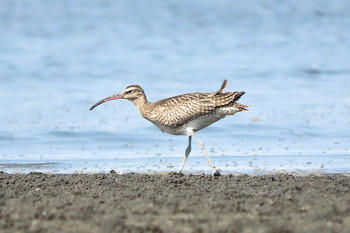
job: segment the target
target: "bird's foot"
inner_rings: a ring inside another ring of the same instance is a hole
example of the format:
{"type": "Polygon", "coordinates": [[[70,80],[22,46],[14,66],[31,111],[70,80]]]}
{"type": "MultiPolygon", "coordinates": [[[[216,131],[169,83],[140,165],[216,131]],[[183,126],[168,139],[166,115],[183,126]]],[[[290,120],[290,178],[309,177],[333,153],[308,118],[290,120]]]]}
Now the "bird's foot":
{"type": "Polygon", "coordinates": [[[174,173],[182,176],[185,175],[182,171],[183,170],[178,170],[177,174],[175,171],[174,173]]]}
{"type": "Polygon", "coordinates": [[[178,172],[170,172],[169,175],[171,175],[173,177],[181,177],[185,176],[183,172],[179,170],[178,172]]]}
{"type": "Polygon", "coordinates": [[[221,176],[220,170],[218,169],[217,169],[213,172],[212,176],[221,176]]]}

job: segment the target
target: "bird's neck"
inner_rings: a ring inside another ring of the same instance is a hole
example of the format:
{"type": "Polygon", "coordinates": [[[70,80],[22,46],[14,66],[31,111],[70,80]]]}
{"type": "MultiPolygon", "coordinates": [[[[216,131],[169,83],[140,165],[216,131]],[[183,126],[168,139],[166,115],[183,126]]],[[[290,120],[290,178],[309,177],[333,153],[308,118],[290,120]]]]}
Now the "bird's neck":
{"type": "Polygon", "coordinates": [[[146,96],[144,94],[140,96],[137,98],[132,100],[133,103],[139,108],[148,103],[146,96]]]}
{"type": "Polygon", "coordinates": [[[147,101],[147,99],[145,95],[143,95],[138,98],[132,101],[136,106],[143,117],[146,117],[152,109],[153,103],[147,101]]]}

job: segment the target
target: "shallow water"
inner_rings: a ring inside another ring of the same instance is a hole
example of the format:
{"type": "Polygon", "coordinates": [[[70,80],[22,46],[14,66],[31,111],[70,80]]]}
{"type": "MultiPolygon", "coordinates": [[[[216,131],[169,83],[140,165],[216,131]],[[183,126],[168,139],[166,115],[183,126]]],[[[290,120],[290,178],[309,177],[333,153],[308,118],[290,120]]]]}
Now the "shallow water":
{"type": "MultiPolygon", "coordinates": [[[[140,156],[133,158],[97,159],[73,159],[23,160],[14,160],[0,164],[0,170],[10,173],[28,173],[32,171],[47,173],[99,173],[97,172],[107,173],[113,170],[119,174],[132,172],[147,173],[171,172],[176,170],[181,162],[182,158],[178,157],[161,156],[157,157],[156,156],[150,157],[140,156]]],[[[324,155],[310,155],[306,156],[302,155],[292,156],[268,155],[260,156],[249,156],[213,156],[213,161],[216,166],[219,167],[222,174],[241,174],[258,175],[289,172],[301,175],[333,173],[349,173],[349,168],[348,164],[350,160],[349,156],[339,155],[326,156],[324,155]]],[[[209,168],[204,157],[194,156],[188,160],[184,173],[200,174],[210,172],[209,168]]]]}
{"type": "MultiPolygon", "coordinates": [[[[350,5],[348,1],[286,1],[282,4],[278,1],[237,1],[233,3],[204,1],[200,3],[184,1],[149,1],[147,5],[134,1],[121,2],[109,1],[53,1],[35,0],[19,1],[3,0],[0,4],[0,106],[0,163],[5,165],[1,170],[16,172],[8,167],[21,161],[29,166],[34,163],[44,164],[59,163],[67,166],[52,166],[51,172],[72,172],[68,164],[73,163],[74,171],[96,171],[93,164],[84,166],[84,161],[94,161],[97,168],[103,171],[110,169],[129,171],[161,171],[176,170],[186,147],[187,139],[183,136],[166,135],[141,117],[133,104],[123,100],[106,103],[89,112],[89,108],[98,100],[121,91],[130,84],[139,84],[145,89],[149,102],[184,93],[200,91],[212,92],[218,90],[223,79],[229,79],[228,90],[247,91],[239,102],[254,106],[250,111],[228,117],[199,132],[198,136],[205,144],[215,165],[223,170],[253,173],[255,168],[244,167],[245,158],[253,162],[255,158],[267,161],[274,160],[265,171],[283,170],[294,171],[317,170],[321,168],[327,172],[350,172],[350,90],[350,33],[348,29],[350,22],[350,5]],[[327,164],[340,156],[342,160],[338,167],[327,164]],[[289,159],[301,166],[289,169],[289,159]],[[244,168],[230,166],[237,159],[244,168]],[[171,161],[171,167],[159,161],[171,161]],[[307,161],[317,165],[307,167],[307,161]],[[281,165],[278,158],[286,162],[281,165]]],[[[186,169],[197,172],[209,169],[195,141],[186,169]]]]}

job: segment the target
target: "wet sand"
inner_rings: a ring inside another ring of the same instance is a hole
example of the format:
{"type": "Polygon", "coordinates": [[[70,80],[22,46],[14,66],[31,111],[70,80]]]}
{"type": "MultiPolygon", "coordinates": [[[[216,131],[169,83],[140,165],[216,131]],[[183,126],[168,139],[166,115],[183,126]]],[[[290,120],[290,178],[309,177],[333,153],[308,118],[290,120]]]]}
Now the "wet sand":
{"type": "Polygon", "coordinates": [[[7,232],[196,232],[350,232],[350,175],[319,175],[297,176],[289,174],[279,174],[256,176],[239,175],[237,176],[227,175],[219,177],[213,177],[209,175],[185,175],[173,173],[163,174],[127,174],[119,175],[115,173],[105,174],[65,174],[55,175],[39,173],[21,174],[8,174],[0,172],[0,232],[7,232]]]}

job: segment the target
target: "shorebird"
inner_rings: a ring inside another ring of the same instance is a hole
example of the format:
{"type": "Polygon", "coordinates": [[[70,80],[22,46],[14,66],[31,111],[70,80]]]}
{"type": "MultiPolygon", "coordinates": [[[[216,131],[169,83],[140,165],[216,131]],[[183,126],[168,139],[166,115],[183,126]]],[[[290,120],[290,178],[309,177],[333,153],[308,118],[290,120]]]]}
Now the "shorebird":
{"type": "Polygon", "coordinates": [[[178,172],[181,173],[188,157],[191,151],[191,141],[193,136],[198,143],[205,156],[214,175],[220,175],[220,171],[214,167],[206,150],[204,145],[194,133],[200,130],[223,118],[227,115],[233,115],[238,112],[247,110],[250,106],[237,103],[241,96],[245,94],[245,91],[223,92],[227,85],[227,80],[225,79],[222,84],[221,88],[217,91],[212,93],[205,93],[199,92],[180,95],[160,100],[154,103],[148,102],[144,90],[138,85],[130,85],[122,92],[103,99],[92,106],[89,110],[93,110],[97,106],[108,101],[119,99],[126,99],[134,103],[143,117],[151,122],[163,132],[174,135],[188,135],[188,145],[178,172]]]}

